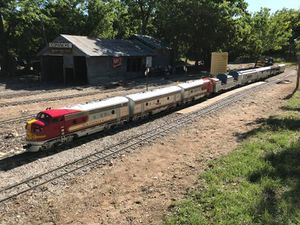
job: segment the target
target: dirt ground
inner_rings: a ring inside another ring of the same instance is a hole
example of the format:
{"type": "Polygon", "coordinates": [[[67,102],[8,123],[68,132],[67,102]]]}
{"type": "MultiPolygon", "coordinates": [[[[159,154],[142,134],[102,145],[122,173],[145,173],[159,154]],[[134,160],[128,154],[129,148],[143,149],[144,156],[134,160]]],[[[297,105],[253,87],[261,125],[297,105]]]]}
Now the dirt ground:
{"type": "Polygon", "coordinates": [[[259,126],[258,121],[271,115],[277,114],[284,102],[284,98],[292,92],[295,84],[292,76],[292,83],[286,84],[277,84],[256,93],[213,115],[199,119],[188,127],[184,127],[178,132],[158,140],[156,144],[144,147],[132,153],[124,155],[120,158],[112,161],[109,165],[97,168],[85,175],[70,181],[63,190],[51,193],[46,191],[38,196],[20,197],[13,204],[9,204],[10,209],[8,213],[0,215],[0,224],[159,224],[168,213],[170,205],[183,198],[188,189],[194,186],[200,173],[209,167],[209,161],[229,153],[239,144],[241,135],[259,126]]]}

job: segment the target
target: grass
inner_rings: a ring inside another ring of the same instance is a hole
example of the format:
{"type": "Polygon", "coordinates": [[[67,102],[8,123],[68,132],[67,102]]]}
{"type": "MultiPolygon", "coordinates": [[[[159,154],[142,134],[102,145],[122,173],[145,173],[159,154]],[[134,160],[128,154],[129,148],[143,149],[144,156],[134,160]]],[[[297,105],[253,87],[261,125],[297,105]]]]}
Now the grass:
{"type": "Polygon", "coordinates": [[[285,111],[279,116],[272,117],[264,121],[260,128],[242,135],[245,139],[239,147],[232,153],[216,161],[211,161],[209,167],[210,169],[199,176],[198,186],[187,194],[186,199],[173,205],[171,215],[165,218],[164,225],[187,224],[263,224],[281,225],[286,224],[300,224],[300,110],[300,90],[287,102],[284,108],[285,111]]]}

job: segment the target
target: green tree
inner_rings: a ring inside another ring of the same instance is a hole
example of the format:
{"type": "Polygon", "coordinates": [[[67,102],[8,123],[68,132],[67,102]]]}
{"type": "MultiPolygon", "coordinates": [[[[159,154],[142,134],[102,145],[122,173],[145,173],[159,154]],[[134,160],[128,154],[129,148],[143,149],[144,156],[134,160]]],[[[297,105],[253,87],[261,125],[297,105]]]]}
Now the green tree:
{"type": "Polygon", "coordinates": [[[139,33],[143,34],[147,34],[151,33],[152,30],[153,32],[152,22],[155,16],[155,13],[158,5],[160,1],[158,0],[121,0],[126,6],[131,19],[135,24],[138,28],[139,33]],[[149,31],[150,28],[150,33],[149,31]]]}
{"type": "Polygon", "coordinates": [[[44,4],[43,11],[47,18],[44,22],[45,30],[47,39],[51,41],[54,38],[59,34],[63,33],[66,34],[83,35],[85,34],[86,20],[86,15],[85,0],[49,0],[47,1],[43,0],[44,4]]]}
{"type": "Polygon", "coordinates": [[[16,65],[16,61],[21,59],[25,59],[29,60],[32,56],[37,50],[37,45],[39,45],[42,38],[41,37],[37,27],[41,27],[41,22],[44,16],[41,12],[41,6],[43,1],[39,0],[25,0],[21,1],[13,0],[8,1],[1,1],[0,6],[0,57],[1,73],[5,75],[13,75],[16,65]]]}
{"type": "Polygon", "coordinates": [[[228,50],[230,45],[235,41],[236,25],[236,19],[243,15],[247,5],[243,0],[227,1],[195,0],[188,0],[184,1],[176,0],[167,0],[162,3],[159,6],[157,14],[156,24],[159,36],[165,39],[175,50],[175,56],[178,58],[186,56],[197,61],[198,60],[203,60],[209,67],[210,59],[210,55],[212,51],[224,50],[228,50]]]}
{"type": "Polygon", "coordinates": [[[284,46],[283,47],[282,51],[279,52],[282,54],[287,55],[290,57],[294,57],[295,55],[295,39],[299,38],[300,36],[300,8],[299,10],[289,9],[283,9],[278,11],[277,10],[276,15],[281,18],[278,18],[282,21],[284,21],[289,24],[289,28],[287,29],[291,30],[291,35],[288,42],[289,42],[289,44],[284,46]]]}
{"type": "Polygon", "coordinates": [[[292,35],[292,29],[290,28],[291,20],[286,18],[286,14],[279,11],[273,14],[270,13],[270,9],[262,8],[261,10],[251,15],[246,13],[245,15],[237,19],[236,28],[236,36],[237,38],[235,42],[232,46],[233,51],[235,55],[247,55],[251,57],[257,57],[263,54],[266,54],[282,50],[285,46],[289,46],[289,42],[292,35]]]}

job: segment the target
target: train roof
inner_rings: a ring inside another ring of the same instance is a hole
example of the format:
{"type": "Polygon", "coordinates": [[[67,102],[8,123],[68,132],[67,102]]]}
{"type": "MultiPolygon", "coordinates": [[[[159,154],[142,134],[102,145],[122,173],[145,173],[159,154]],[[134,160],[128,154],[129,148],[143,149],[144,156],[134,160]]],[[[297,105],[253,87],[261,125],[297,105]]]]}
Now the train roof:
{"type": "Polygon", "coordinates": [[[139,93],[128,95],[126,96],[129,98],[133,100],[134,101],[140,101],[157,97],[169,94],[172,94],[177,92],[181,92],[182,89],[180,87],[176,86],[170,86],[172,87],[168,87],[160,89],[156,89],[152,91],[150,91],[139,93]]]}
{"type": "Polygon", "coordinates": [[[257,72],[257,70],[255,69],[250,69],[248,70],[238,71],[239,74],[245,74],[257,72]]]}
{"type": "Polygon", "coordinates": [[[272,69],[272,67],[270,66],[266,67],[262,67],[254,69],[257,71],[263,71],[272,69]]]}
{"type": "Polygon", "coordinates": [[[69,108],[70,109],[84,111],[88,111],[101,108],[106,108],[108,107],[120,105],[128,103],[129,101],[128,99],[124,97],[118,96],[119,97],[115,97],[106,99],[99,101],[92,102],[84,104],[81,104],[75,105],[69,108]]]}
{"type": "Polygon", "coordinates": [[[43,113],[47,114],[53,118],[55,118],[70,114],[77,113],[78,111],[79,110],[71,109],[53,109],[49,108],[51,109],[47,109],[40,112],[43,113]]]}
{"type": "Polygon", "coordinates": [[[205,83],[209,82],[209,80],[199,79],[197,80],[195,80],[183,83],[178,84],[178,86],[184,88],[184,89],[191,88],[203,85],[205,83]]]}

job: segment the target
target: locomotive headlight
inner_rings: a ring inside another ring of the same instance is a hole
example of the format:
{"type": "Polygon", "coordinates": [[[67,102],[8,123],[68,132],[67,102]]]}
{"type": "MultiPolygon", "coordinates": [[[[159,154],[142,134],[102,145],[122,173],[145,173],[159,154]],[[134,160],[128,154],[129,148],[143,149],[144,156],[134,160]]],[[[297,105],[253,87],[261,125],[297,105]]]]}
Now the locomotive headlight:
{"type": "Polygon", "coordinates": [[[35,127],[33,130],[34,133],[40,133],[44,130],[40,127],[35,127]]]}
{"type": "Polygon", "coordinates": [[[42,132],[43,130],[43,128],[39,126],[34,124],[32,127],[32,132],[38,134],[42,132]]]}

